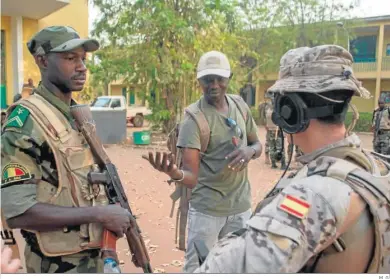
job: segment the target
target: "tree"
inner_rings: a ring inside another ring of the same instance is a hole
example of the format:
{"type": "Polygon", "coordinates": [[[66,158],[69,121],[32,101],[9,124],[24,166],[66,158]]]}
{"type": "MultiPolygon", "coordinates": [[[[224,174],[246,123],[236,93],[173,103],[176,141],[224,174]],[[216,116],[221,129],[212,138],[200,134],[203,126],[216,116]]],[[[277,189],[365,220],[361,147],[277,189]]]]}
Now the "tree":
{"type": "Polygon", "coordinates": [[[199,98],[200,94],[196,79],[196,65],[202,53],[215,49],[223,52],[228,56],[234,75],[229,87],[230,92],[238,93],[243,85],[249,84],[254,85],[268,73],[277,71],[281,55],[291,48],[305,45],[310,46],[325,43],[333,43],[336,37],[337,27],[335,20],[346,18],[353,6],[322,0],[205,0],[93,0],[94,5],[100,10],[101,16],[94,24],[93,35],[99,37],[102,47],[95,55],[96,63],[92,63],[91,70],[94,84],[104,87],[114,80],[120,80],[128,87],[141,88],[151,107],[154,121],[163,123],[165,133],[173,128],[184,107],[199,98]],[[150,92],[154,92],[156,102],[151,99],[150,92]]]}
{"type": "Polygon", "coordinates": [[[99,8],[102,16],[96,23],[92,34],[98,36],[103,46],[102,50],[96,54],[100,57],[100,65],[90,71],[103,79],[111,80],[119,78],[126,84],[139,86],[156,92],[161,103],[152,104],[152,108],[160,121],[163,117],[165,131],[171,130],[176,121],[177,112],[182,110],[183,105],[199,97],[199,90],[196,85],[196,63],[203,52],[215,49],[225,52],[229,57],[233,68],[239,65],[237,49],[243,49],[245,45],[235,36],[234,29],[239,27],[235,21],[236,5],[235,1],[211,1],[191,0],[187,1],[171,0],[94,0],[94,4],[99,8]]]}

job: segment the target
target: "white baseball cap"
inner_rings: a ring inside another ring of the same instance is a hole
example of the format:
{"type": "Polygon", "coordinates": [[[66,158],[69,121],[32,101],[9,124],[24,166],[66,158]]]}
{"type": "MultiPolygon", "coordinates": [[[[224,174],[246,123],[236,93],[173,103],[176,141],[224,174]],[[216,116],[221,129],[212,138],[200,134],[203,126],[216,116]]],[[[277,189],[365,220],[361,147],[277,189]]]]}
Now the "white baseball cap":
{"type": "Polygon", "coordinates": [[[217,51],[211,51],[202,55],[202,56],[199,61],[197,69],[197,79],[207,75],[216,75],[221,76],[227,78],[229,78],[231,74],[230,65],[228,59],[225,54],[222,53],[217,51]]]}

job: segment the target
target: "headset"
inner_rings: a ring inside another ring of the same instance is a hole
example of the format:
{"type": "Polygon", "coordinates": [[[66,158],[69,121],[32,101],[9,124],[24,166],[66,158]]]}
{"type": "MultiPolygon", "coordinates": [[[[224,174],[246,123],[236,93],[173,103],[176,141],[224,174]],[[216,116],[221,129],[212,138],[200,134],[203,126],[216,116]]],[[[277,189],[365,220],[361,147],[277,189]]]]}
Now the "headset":
{"type": "MultiPolygon", "coordinates": [[[[310,119],[329,116],[335,114],[338,109],[336,109],[336,105],[329,104],[325,106],[314,107],[309,109],[306,104],[302,98],[296,93],[290,93],[285,95],[277,94],[274,100],[274,110],[272,114],[272,121],[278,126],[285,132],[289,134],[293,134],[305,131],[309,125],[310,119]]],[[[340,103],[345,101],[334,101],[340,103]]]]}

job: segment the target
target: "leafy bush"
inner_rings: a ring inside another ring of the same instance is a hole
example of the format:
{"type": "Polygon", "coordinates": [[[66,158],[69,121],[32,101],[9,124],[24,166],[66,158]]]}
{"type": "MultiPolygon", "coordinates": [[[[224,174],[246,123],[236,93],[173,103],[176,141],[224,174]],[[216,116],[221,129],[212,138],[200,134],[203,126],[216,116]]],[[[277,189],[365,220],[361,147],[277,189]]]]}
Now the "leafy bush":
{"type": "Polygon", "coordinates": [[[259,112],[257,107],[251,107],[251,111],[252,117],[253,117],[256,124],[259,125],[260,125],[260,121],[259,112]]]}
{"type": "MultiPolygon", "coordinates": [[[[370,132],[372,120],[372,113],[368,112],[359,112],[359,118],[355,126],[353,131],[358,132],[370,132]]],[[[352,112],[348,112],[346,118],[345,123],[346,127],[348,127],[352,120],[352,112]]]]}
{"type": "Polygon", "coordinates": [[[152,130],[159,130],[163,127],[164,123],[170,119],[171,117],[171,112],[168,110],[164,108],[166,107],[162,104],[159,104],[153,101],[149,100],[150,108],[152,112],[152,114],[146,116],[145,119],[149,121],[152,125],[152,130]]]}

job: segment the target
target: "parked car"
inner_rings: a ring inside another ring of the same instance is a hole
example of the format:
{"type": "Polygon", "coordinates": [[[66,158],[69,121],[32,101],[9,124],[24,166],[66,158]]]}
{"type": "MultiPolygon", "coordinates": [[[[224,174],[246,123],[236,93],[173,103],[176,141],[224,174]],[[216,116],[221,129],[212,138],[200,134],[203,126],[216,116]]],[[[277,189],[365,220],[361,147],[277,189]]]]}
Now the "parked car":
{"type": "Polygon", "coordinates": [[[127,106],[126,102],[126,98],[123,96],[100,96],[95,99],[91,104],[91,110],[94,111],[118,110],[126,110],[126,122],[134,125],[134,127],[142,127],[144,122],[144,117],[153,113],[147,107],[143,106],[139,106],[135,105],[127,106]]]}

